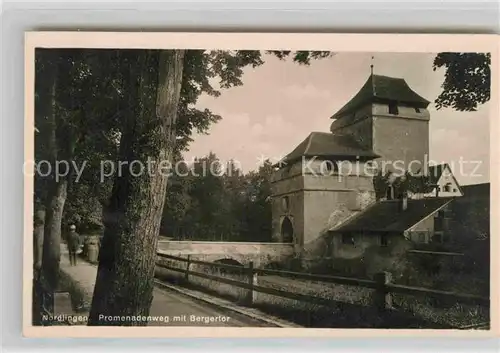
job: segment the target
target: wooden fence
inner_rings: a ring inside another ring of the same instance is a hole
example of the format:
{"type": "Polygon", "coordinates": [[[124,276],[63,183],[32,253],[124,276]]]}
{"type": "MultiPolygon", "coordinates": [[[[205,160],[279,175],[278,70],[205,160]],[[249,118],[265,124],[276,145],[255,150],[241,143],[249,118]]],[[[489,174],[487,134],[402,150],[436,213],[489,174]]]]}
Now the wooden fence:
{"type": "Polygon", "coordinates": [[[474,295],[394,284],[390,273],[386,272],[379,273],[374,276],[374,280],[359,279],[347,277],[320,275],[296,272],[277,270],[255,268],[251,261],[248,266],[241,266],[203,261],[191,259],[189,255],[185,258],[159,253],[158,257],[185,263],[184,268],[170,266],[165,264],[157,264],[157,266],[184,274],[184,278],[187,282],[190,276],[195,276],[246,289],[244,305],[252,305],[254,292],[258,292],[290,299],[326,306],[335,306],[339,302],[329,299],[260,286],[254,283],[257,275],[269,275],[328,283],[347,285],[368,288],[374,290],[373,305],[380,310],[387,310],[392,308],[392,294],[421,295],[438,299],[447,299],[466,304],[472,304],[489,305],[489,298],[474,295]],[[236,271],[244,275],[247,280],[239,281],[210,274],[190,270],[191,264],[196,264],[236,271]]]}

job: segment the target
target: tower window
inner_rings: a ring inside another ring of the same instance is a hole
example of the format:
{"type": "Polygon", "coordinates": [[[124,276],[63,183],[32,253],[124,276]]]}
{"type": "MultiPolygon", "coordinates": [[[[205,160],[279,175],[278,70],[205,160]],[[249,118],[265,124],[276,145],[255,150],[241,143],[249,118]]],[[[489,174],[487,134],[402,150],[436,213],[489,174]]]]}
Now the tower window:
{"type": "Polygon", "coordinates": [[[369,173],[373,173],[377,172],[377,166],[373,161],[370,161],[366,162],[366,171],[369,173]]]}
{"type": "Polygon", "coordinates": [[[399,113],[397,104],[395,103],[390,103],[389,106],[389,114],[392,114],[397,115],[399,113]]]}
{"type": "Polygon", "coordinates": [[[382,234],[380,237],[380,245],[383,247],[387,247],[389,242],[388,239],[387,235],[386,234],[382,234]]]}
{"type": "Polygon", "coordinates": [[[325,161],[324,161],[328,174],[337,173],[338,173],[338,166],[336,162],[335,161],[327,160],[325,161]]]}
{"type": "Polygon", "coordinates": [[[289,198],[288,196],[284,196],[282,199],[282,208],[283,212],[288,212],[289,208],[289,198]]]}

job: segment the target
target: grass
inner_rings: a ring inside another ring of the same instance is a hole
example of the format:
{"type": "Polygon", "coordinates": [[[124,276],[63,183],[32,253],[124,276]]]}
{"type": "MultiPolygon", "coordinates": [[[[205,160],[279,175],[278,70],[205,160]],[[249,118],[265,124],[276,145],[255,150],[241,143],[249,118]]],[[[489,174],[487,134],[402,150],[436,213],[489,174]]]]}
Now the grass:
{"type": "MultiPolygon", "coordinates": [[[[367,288],[286,278],[277,276],[259,276],[256,284],[260,286],[329,299],[333,301],[331,306],[327,307],[267,294],[255,292],[253,307],[266,313],[307,327],[354,328],[450,328],[489,322],[489,307],[461,305],[455,302],[446,302],[408,295],[393,295],[393,304],[397,310],[380,313],[371,306],[373,290],[367,288]]],[[[247,293],[246,289],[191,275],[188,282],[182,273],[157,267],[156,276],[160,279],[181,286],[194,289],[244,305],[244,299],[247,293]]],[[[89,310],[90,305],[83,290],[66,274],[61,272],[60,282],[61,290],[70,292],[74,312],[84,313],[89,310]]],[[[247,280],[244,274],[236,272],[228,273],[207,265],[191,264],[190,270],[210,274],[243,282],[247,280]]],[[[160,258],[158,262],[174,267],[185,268],[186,263],[160,258]]]]}
{"type": "MultiPolygon", "coordinates": [[[[402,295],[393,295],[393,303],[396,309],[382,313],[377,311],[372,305],[373,290],[366,288],[285,278],[276,276],[259,276],[256,283],[261,286],[330,299],[334,302],[328,307],[257,292],[254,292],[254,307],[268,314],[308,327],[365,328],[448,328],[457,327],[489,321],[489,308],[439,302],[424,298],[402,295]]],[[[185,281],[184,274],[158,267],[157,276],[161,279],[178,285],[195,289],[230,300],[241,303],[246,293],[245,289],[190,275],[189,282],[185,281]]],[[[240,281],[246,281],[246,277],[238,274],[224,274],[210,266],[204,265],[192,265],[192,271],[207,273],[240,281]]],[[[170,266],[183,268],[186,264],[171,260],[160,259],[159,262],[170,266]]]]}

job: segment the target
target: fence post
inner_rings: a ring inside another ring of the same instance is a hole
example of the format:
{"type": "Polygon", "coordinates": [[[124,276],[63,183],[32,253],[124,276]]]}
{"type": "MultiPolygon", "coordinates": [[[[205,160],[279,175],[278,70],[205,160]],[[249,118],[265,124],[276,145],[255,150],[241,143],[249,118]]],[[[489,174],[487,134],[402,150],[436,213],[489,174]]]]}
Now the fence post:
{"type": "Polygon", "coordinates": [[[190,255],[187,255],[186,269],[185,276],[185,281],[188,282],[189,280],[189,271],[191,262],[190,261],[190,255]]]}
{"type": "Polygon", "coordinates": [[[386,285],[391,283],[392,279],[392,274],[388,272],[383,272],[374,274],[374,279],[376,283],[376,288],[374,294],[374,304],[380,311],[386,310],[392,308],[392,294],[388,290],[386,285]]]}
{"type": "Polygon", "coordinates": [[[245,304],[248,305],[252,305],[253,301],[253,296],[254,276],[254,266],[253,261],[250,261],[249,264],[248,268],[246,268],[247,276],[247,281],[249,285],[249,287],[247,290],[247,292],[245,300],[245,304]]]}

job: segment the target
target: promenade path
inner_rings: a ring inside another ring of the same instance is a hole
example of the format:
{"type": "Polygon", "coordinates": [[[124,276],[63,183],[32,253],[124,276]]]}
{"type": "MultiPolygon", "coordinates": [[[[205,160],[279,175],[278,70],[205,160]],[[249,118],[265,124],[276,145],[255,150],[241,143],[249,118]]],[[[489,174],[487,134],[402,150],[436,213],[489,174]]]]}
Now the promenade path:
{"type": "MultiPolygon", "coordinates": [[[[147,324],[150,326],[192,326],[215,327],[262,327],[269,326],[262,322],[238,313],[223,309],[214,306],[168,289],[155,287],[153,295],[154,297],[150,311],[151,321],[147,324]]],[[[89,263],[79,258],[76,266],[70,266],[67,249],[63,246],[61,248],[61,271],[67,275],[82,293],[87,307],[90,304],[97,274],[97,266],[89,263]]],[[[89,313],[82,313],[83,316],[89,313]]]]}

